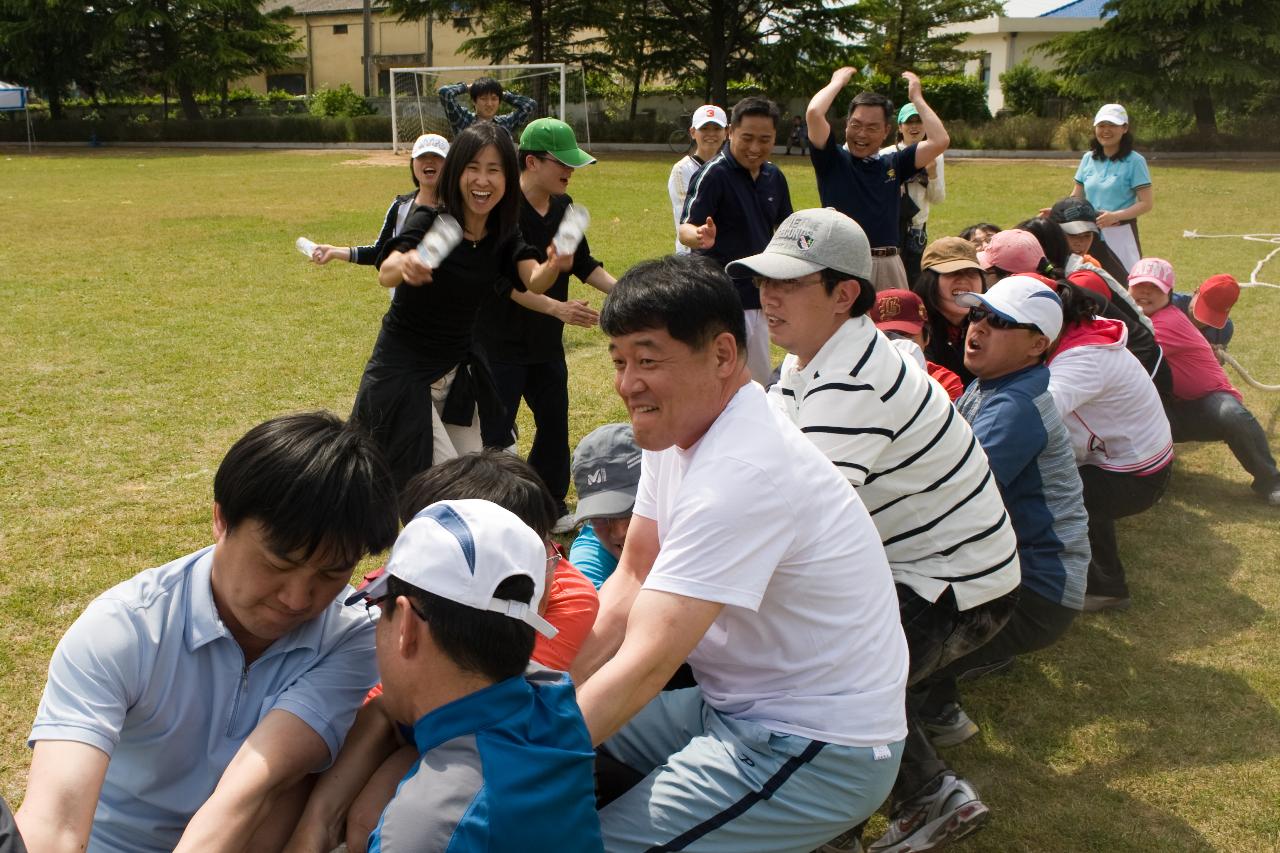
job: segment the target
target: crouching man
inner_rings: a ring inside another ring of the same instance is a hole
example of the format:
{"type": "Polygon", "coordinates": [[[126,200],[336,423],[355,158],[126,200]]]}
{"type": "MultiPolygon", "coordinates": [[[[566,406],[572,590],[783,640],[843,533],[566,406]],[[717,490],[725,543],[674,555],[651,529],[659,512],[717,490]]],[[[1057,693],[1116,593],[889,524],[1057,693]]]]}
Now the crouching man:
{"type": "Polygon", "coordinates": [[[307,777],[332,762],[369,687],[377,680],[373,630],[364,615],[339,599],[359,559],[388,547],[397,532],[396,497],[390,472],[372,440],[327,412],[282,416],[253,428],[230,449],[214,477],[213,546],[127,580],[96,598],[65,634],[51,659],[48,681],[29,739],[34,748],[25,797],[16,819],[31,850],[132,853],[276,849],[282,843],[305,796],[307,777]]]}
{"type": "Polygon", "coordinates": [[[606,299],[601,317],[615,368],[615,388],[627,406],[642,458],[642,474],[620,564],[601,590],[600,615],[575,664],[580,704],[594,743],[645,778],[599,812],[607,850],[809,851],[870,816],[893,786],[906,733],[903,702],[908,660],[891,576],[879,536],[862,502],[831,463],[782,415],[774,412],[746,367],[743,310],[729,277],[700,257],[677,255],[631,267],[606,299]],[[686,657],[699,686],[659,692],[686,657]]]}
{"type": "Polygon", "coordinates": [[[537,632],[552,638],[557,631],[536,612],[545,585],[547,550],[543,540],[516,515],[488,501],[471,499],[435,502],[418,513],[401,532],[383,574],[349,599],[382,609],[376,633],[385,708],[393,718],[410,727],[420,757],[405,776],[369,839],[368,853],[404,853],[447,850],[598,851],[602,849],[595,806],[592,747],[566,674],[529,666],[537,632]]]}

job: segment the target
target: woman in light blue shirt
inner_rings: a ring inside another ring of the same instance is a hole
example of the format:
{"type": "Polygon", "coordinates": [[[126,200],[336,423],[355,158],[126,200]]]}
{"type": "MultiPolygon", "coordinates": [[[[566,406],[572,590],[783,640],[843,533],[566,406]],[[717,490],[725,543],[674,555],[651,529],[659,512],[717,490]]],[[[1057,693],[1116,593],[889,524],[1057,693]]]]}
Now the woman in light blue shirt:
{"type": "Polygon", "coordinates": [[[1153,193],[1149,171],[1144,157],[1134,150],[1126,110],[1120,104],[1106,104],[1098,112],[1094,121],[1094,137],[1076,172],[1072,196],[1087,199],[1098,211],[1097,223],[1107,244],[1126,267],[1130,268],[1142,257],[1136,219],[1153,208],[1153,193]]]}

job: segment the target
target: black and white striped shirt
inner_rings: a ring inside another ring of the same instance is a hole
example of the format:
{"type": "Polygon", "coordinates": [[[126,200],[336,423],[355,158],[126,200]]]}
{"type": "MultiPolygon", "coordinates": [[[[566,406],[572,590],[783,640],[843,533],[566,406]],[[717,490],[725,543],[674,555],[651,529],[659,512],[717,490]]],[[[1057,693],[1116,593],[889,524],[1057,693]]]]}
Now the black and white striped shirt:
{"type": "Polygon", "coordinates": [[[1008,593],[1019,585],[1020,573],[1015,536],[985,453],[942,389],[924,370],[901,354],[865,315],[846,321],[803,369],[793,354],[783,362],[780,379],[770,392],[771,403],[779,405],[857,490],[879,531],[895,580],[933,602],[951,585],[961,611],[1008,593]]]}

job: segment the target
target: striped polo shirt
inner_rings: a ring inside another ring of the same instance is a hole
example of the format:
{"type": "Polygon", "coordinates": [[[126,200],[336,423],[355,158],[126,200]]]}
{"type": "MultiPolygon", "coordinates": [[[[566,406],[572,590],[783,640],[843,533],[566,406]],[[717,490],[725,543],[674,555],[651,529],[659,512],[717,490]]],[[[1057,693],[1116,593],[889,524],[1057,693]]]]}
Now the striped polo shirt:
{"type": "Polygon", "coordinates": [[[944,390],[911,360],[904,357],[865,315],[847,320],[803,369],[794,354],[786,357],[771,397],[858,491],[880,534],[895,580],[930,602],[952,587],[959,609],[966,610],[1006,594],[1018,586],[1020,575],[1015,536],[985,455],[968,424],[957,413],[944,390]]]}
{"type": "Polygon", "coordinates": [[[1066,429],[1048,389],[1050,372],[1046,366],[1037,364],[994,379],[982,379],[971,383],[956,404],[986,451],[1014,524],[1023,570],[1023,585],[1049,600],[1071,609],[1082,609],[1090,554],[1087,513],[1083,504],[1082,486],[1066,429]]]}

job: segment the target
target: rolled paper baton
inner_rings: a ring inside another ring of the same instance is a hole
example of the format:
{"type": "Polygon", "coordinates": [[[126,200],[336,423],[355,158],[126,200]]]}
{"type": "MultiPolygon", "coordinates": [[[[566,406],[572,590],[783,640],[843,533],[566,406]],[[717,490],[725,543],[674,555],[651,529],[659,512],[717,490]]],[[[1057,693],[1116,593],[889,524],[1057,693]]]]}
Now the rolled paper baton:
{"type": "Polygon", "coordinates": [[[580,245],[590,221],[589,211],[584,206],[577,204],[570,204],[566,209],[553,241],[557,252],[561,255],[572,255],[580,245]]]}
{"type": "Polygon", "coordinates": [[[309,259],[313,259],[313,254],[317,248],[317,244],[306,237],[297,237],[295,244],[299,252],[309,259]]]}
{"type": "Polygon", "coordinates": [[[463,230],[457,221],[450,214],[441,214],[436,217],[418,247],[419,255],[425,264],[433,269],[437,269],[449,254],[463,240],[463,230]]]}

